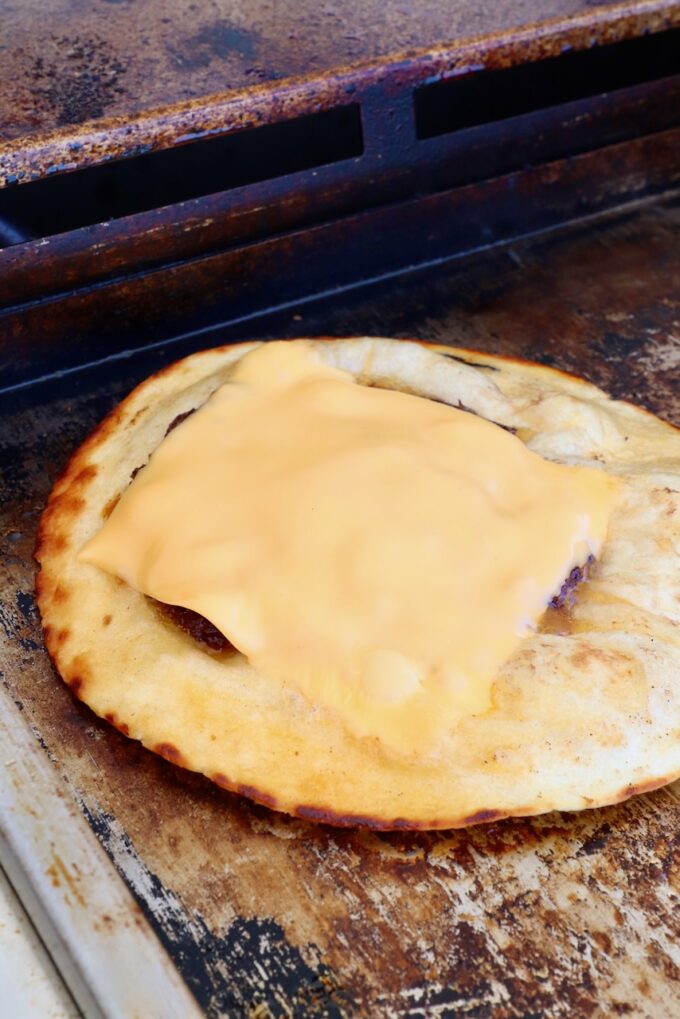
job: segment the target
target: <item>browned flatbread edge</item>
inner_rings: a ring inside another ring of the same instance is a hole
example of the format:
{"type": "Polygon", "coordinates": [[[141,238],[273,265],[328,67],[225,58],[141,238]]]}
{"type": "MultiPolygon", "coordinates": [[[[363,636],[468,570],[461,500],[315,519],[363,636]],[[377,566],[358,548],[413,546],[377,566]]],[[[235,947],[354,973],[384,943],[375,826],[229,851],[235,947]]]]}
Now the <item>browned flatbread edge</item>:
{"type": "MultiPolygon", "coordinates": [[[[155,373],[143,381],[116,407],[111,411],[72,456],[55,483],[38,528],[35,555],[39,563],[56,550],[63,551],[69,544],[68,527],[62,526],[82,508],[84,494],[96,475],[97,467],[87,462],[90,453],[124,422],[127,428],[134,424],[134,417],[125,422],[127,409],[148,386],[165,375],[173,372],[180,359],[155,373]],[[53,521],[60,518],[62,528],[54,528],[53,521]]],[[[415,830],[455,828],[497,821],[510,816],[525,816],[542,812],[527,807],[508,813],[491,807],[480,809],[468,815],[426,821],[401,818],[390,819],[361,814],[339,813],[330,808],[299,804],[293,808],[280,805],[275,796],[265,790],[233,782],[220,772],[207,776],[218,786],[273,809],[283,810],[299,818],[344,827],[363,827],[379,830],[415,830]]],[[[77,698],[81,700],[88,681],[87,668],[74,669],[61,655],[61,648],[69,633],[46,625],[44,629],[45,646],[52,663],[77,698]]],[[[510,356],[490,355],[464,348],[451,348],[451,354],[469,356],[474,366],[483,368],[487,356],[491,370],[494,362],[502,361],[521,367],[525,365],[545,375],[563,377],[573,383],[589,386],[588,382],[561,370],[510,356]]],[[[616,803],[643,792],[649,792],[674,780],[680,772],[651,778],[643,783],[629,783],[612,795],[609,802],[616,803]]],[[[53,602],[59,602],[63,596],[58,583],[52,585],[41,569],[36,576],[37,601],[41,612],[53,602]]],[[[181,751],[170,743],[161,743],[149,749],[177,766],[188,767],[181,751]]],[[[127,725],[108,714],[105,719],[127,736],[127,725]]],[[[419,340],[412,341],[446,354],[449,348],[419,340]]],[[[629,404],[656,421],[662,420],[642,408],[629,404]]],[[[235,349],[233,345],[225,345],[209,353],[235,349]]],[[[663,422],[673,433],[679,430],[671,423],[663,422]]],[[[344,339],[339,337],[314,337],[320,340],[344,339]]]]}

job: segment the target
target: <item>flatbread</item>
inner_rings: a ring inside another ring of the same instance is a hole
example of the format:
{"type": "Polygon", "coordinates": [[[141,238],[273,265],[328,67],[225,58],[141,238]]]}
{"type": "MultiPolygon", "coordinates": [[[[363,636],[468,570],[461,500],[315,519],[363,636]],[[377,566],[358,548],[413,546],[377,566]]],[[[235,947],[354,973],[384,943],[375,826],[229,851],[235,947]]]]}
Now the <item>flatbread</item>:
{"type": "Polygon", "coordinates": [[[442,744],[407,758],[387,750],[377,739],[355,737],[329,712],[258,674],[240,654],[211,652],[178,627],[147,598],[118,579],[77,559],[78,550],[99,528],[137,468],[146,462],[176,417],[200,406],[229,377],[232,364],[258,344],[228,346],[193,355],[149,378],[114,410],[75,454],[51,494],[39,528],[37,592],[48,652],[61,675],[78,697],[123,732],[178,765],[203,773],[221,786],[293,815],[339,824],[384,828],[451,828],[500,818],[609,804],[674,780],[680,773],[680,432],[643,410],[612,399],[589,383],[545,367],[453,348],[369,338],[309,341],[324,360],[351,373],[363,384],[396,388],[465,408],[514,431],[537,453],[559,462],[599,466],[622,480],[606,543],[568,609],[548,609],[537,632],[525,638],[494,680],[492,710],[457,722],[442,744]]]}

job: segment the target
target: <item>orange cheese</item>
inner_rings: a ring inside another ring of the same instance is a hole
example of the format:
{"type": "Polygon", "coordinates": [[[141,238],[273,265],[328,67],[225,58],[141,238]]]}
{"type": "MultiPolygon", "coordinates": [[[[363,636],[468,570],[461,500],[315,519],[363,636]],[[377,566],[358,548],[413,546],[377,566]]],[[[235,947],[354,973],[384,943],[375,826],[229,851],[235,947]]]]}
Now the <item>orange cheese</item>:
{"type": "Polygon", "coordinates": [[[463,716],[490,710],[494,676],[538,620],[570,569],[601,549],[615,493],[615,482],[600,470],[554,464],[532,453],[514,435],[473,414],[404,393],[362,386],[350,375],[325,364],[308,344],[264,344],[238,362],[231,378],[202,407],[167,436],[121,498],[107,522],[80,552],[80,560],[112,573],[156,599],[195,610],[216,625],[262,675],[332,713],[357,736],[378,738],[388,748],[407,754],[433,744],[463,716]]]}

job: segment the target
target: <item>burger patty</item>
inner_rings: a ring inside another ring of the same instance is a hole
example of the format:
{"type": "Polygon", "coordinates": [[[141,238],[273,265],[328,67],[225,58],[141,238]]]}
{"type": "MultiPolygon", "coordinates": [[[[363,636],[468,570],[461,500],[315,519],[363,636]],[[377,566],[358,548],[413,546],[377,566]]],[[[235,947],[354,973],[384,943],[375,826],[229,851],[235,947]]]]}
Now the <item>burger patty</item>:
{"type": "Polygon", "coordinates": [[[548,607],[554,609],[561,609],[569,607],[573,604],[576,589],[581,582],[588,577],[588,573],[596,559],[591,554],[583,565],[574,567],[564,581],[558,594],[554,596],[550,602],[548,607]]]}
{"type": "MultiPolygon", "coordinates": [[[[234,646],[217,627],[206,618],[195,611],[183,607],[149,599],[166,619],[186,633],[199,644],[215,652],[223,653],[237,651],[234,646]]],[[[594,561],[594,557],[590,556],[584,565],[574,567],[565,579],[558,593],[551,600],[546,608],[559,610],[570,608],[574,601],[576,589],[583,580],[587,579],[588,571],[594,561]]],[[[190,410],[176,416],[169,425],[166,431],[166,436],[194,412],[190,410]]],[[[131,474],[131,481],[143,467],[139,466],[131,474]]],[[[515,433],[515,429],[506,429],[515,433]]]]}
{"type": "Polygon", "coordinates": [[[179,606],[165,603],[148,598],[165,618],[185,632],[198,643],[216,652],[227,652],[236,650],[231,642],[226,638],[222,632],[207,619],[195,611],[179,606]]]}

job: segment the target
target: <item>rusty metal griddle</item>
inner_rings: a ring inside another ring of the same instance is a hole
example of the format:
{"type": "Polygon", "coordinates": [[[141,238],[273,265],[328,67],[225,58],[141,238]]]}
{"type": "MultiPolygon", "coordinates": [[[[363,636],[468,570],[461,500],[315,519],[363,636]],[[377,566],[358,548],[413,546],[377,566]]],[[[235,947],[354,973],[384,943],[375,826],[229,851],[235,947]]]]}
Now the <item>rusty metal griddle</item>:
{"type": "Polygon", "coordinates": [[[211,324],[224,297],[240,315],[256,313],[262,304],[249,258],[263,259],[263,241],[269,241],[267,257],[295,265],[294,248],[310,263],[305,277],[282,278],[268,300],[275,304],[426,260],[450,256],[582,216],[676,185],[678,178],[680,4],[675,0],[636,0],[599,6],[555,0],[534,4],[438,4],[296,5],[296,14],[276,12],[271,4],[196,4],[140,4],[64,5],[54,0],[49,5],[11,4],[2,19],[0,82],[0,310],[7,309],[0,338],[0,369],[15,383],[35,373],[38,342],[53,348],[66,322],[73,341],[60,364],[48,358],[47,371],[81,362],[119,350],[122,321],[126,343],[138,346],[176,332],[211,324]],[[245,18],[266,51],[281,47],[288,56],[257,85],[237,71],[224,35],[230,16],[237,27],[245,18]],[[97,99],[102,78],[115,83],[118,70],[102,71],[84,32],[91,23],[116,52],[115,62],[138,67],[127,91],[112,86],[106,104],[97,99]],[[346,268],[323,257],[335,245],[338,221],[344,237],[354,230],[359,249],[346,268]],[[197,56],[182,72],[174,64],[168,37],[178,47],[195,45],[197,56]],[[172,323],[169,319],[157,270],[173,266],[172,323]],[[387,218],[397,236],[379,252],[367,249],[360,234],[385,235],[387,218]],[[79,92],[78,114],[58,110],[62,90],[79,92]],[[327,52],[318,38],[326,21],[337,28],[327,52]],[[182,42],[190,20],[200,41],[182,42]],[[35,60],[40,62],[39,83],[30,79],[35,60]]]}
{"type": "MultiPolygon", "coordinates": [[[[4,398],[7,417],[2,430],[2,619],[8,643],[3,655],[6,687],[49,753],[66,797],[75,798],[197,999],[210,1016],[399,1016],[561,1017],[613,1015],[667,1017],[677,1015],[679,832],[679,790],[676,785],[607,809],[498,823],[466,831],[411,835],[365,834],[320,827],[280,816],[232,796],[152,755],[99,721],[56,679],[44,652],[33,597],[32,547],[37,520],[54,478],[70,452],[114,402],[146,373],[197,346],[195,341],[136,355],[120,367],[102,366],[4,398]]],[[[680,312],[680,206],[663,204],[557,240],[517,244],[493,256],[407,278],[266,317],[257,325],[215,332],[214,341],[303,333],[413,335],[541,360],[584,375],[619,397],[632,399],[680,424],[677,376],[680,312]]],[[[86,910],[91,889],[67,851],[54,849],[49,861],[59,895],[82,894],[86,910]]],[[[117,924],[124,933],[136,914],[98,905],[91,919],[95,925],[117,924]]],[[[33,785],[23,789],[24,810],[34,809],[41,791],[33,785]]]]}
{"type": "MultiPolygon", "coordinates": [[[[372,66],[375,75],[392,63],[409,64],[466,42],[460,61],[474,60],[475,40],[496,35],[503,50],[530,40],[536,56],[545,51],[545,22],[561,22],[585,38],[597,38],[602,27],[609,30],[614,12],[619,23],[611,38],[637,33],[642,17],[649,28],[667,25],[669,5],[657,1],[595,4],[588,0],[487,0],[473,5],[467,0],[352,0],[323,2],[301,0],[273,3],[268,0],[209,0],[199,3],[188,0],[96,0],[91,4],[64,0],[1,0],[0,142],[17,142],[16,150],[43,146],[60,131],[70,163],[92,158],[86,149],[68,150],[68,139],[83,140],[79,125],[102,120],[95,130],[108,154],[132,150],[140,118],[145,118],[144,144],[149,144],[149,121],[158,119],[153,145],[173,144],[173,124],[197,131],[223,126],[225,119],[211,120],[205,109],[227,103],[237,112],[268,102],[272,84],[287,103],[294,92],[303,100],[305,88],[342,91],[345,75],[355,65],[372,66]],[[283,82],[296,83],[284,91],[283,82]]],[[[16,171],[41,172],[39,163],[19,158],[16,171]]]]}
{"type": "Polygon", "coordinates": [[[418,4],[395,3],[269,5],[106,2],[8,5],[1,2],[3,59],[0,63],[0,197],[0,608],[0,854],[86,1016],[405,1017],[675,1017],[678,1013],[678,785],[601,810],[499,822],[461,832],[379,834],[337,830],[287,818],[237,798],[143,750],[92,715],[54,675],[43,647],[33,594],[35,528],[47,493],[69,454],[119,398],[154,369],[204,346],[256,337],[371,334],[416,337],[529,358],[569,370],[680,424],[680,128],[679,3],[652,1],[594,7],[584,2],[540,4],[541,23],[528,23],[529,5],[418,4]]]}

